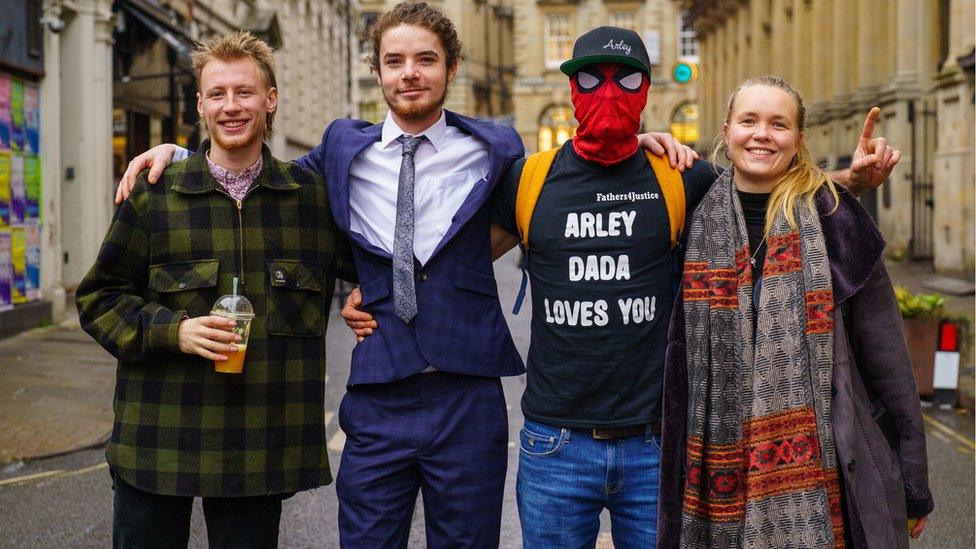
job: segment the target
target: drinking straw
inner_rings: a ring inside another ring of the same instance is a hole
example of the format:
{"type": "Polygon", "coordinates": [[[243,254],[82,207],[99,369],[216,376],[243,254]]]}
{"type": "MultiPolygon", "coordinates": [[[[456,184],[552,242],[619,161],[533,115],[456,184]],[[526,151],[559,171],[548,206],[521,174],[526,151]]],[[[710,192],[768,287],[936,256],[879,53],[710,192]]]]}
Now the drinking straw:
{"type": "Polygon", "coordinates": [[[236,313],[236,306],[238,300],[236,298],[238,294],[238,277],[233,277],[233,295],[231,311],[232,313],[236,313]]]}

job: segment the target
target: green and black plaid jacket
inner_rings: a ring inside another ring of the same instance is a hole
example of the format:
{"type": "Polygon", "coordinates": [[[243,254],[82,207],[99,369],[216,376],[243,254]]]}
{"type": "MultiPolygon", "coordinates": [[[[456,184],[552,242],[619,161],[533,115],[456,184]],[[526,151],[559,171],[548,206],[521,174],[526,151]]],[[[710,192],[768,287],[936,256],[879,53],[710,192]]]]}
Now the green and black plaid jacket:
{"type": "Polygon", "coordinates": [[[292,163],[277,161],[264,147],[264,167],[245,199],[238,204],[213,180],[203,153],[210,145],[205,141],[197,155],[169,167],[157,185],[148,186],[143,173],[129,198],[118,210],[93,266],[76,291],[82,328],[119,360],[114,406],[115,424],[106,452],[109,465],[124,481],[144,491],[158,494],[232,497],[294,492],[331,483],[325,438],[324,397],[326,358],[324,335],[335,276],[356,277],[347,245],[335,228],[328,203],[326,186],[320,177],[292,163]],[[178,324],[182,317],[207,315],[218,297],[232,292],[232,277],[241,279],[240,292],[252,302],[255,312],[242,375],[214,373],[212,361],[178,351],[178,324]]]}

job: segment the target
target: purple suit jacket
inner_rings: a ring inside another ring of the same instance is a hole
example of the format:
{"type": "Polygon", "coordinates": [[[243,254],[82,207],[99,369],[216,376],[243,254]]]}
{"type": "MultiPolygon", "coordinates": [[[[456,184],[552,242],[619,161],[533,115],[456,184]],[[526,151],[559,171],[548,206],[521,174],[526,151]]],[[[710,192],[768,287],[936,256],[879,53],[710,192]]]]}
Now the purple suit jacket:
{"type": "Polygon", "coordinates": [[[347,119],[336,120],[326,130],[320,145],[297,162],[322,175],[327,182],[332,211],[338,227],[349,237],[359,276],[364,309],[374,316],[380,328],[354,348],[348,384],[385,383],[409,377],[431,366],[440,371],[487,377],[518,375],[524,373],[524,366],[511,337],[498,300],[490,250],[490,196],[497,183],[515,161],[525,154],[519,135],[511,128],[466,117],[446,111],[447,123],[487,143],[489,148],[489,174],[476,184],[453,218],[451,226],[427,263],[415,269],[418,313],[410,323],[403,323],[393,312],[391,255],[350,230],[349,185],[349,167],[355,157],[381,137],[382,125],[347,119]]]}

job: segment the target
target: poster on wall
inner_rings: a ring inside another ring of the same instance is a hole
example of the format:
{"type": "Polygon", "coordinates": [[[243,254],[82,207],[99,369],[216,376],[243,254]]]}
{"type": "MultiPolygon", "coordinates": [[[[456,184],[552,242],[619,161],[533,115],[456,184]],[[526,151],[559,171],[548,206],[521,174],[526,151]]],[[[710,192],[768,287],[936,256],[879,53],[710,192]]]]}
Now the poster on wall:
{"type": "Polygon", "coordinates": [[[6,74],[0,73],[0,150],[5,149],[9,150],[11,146],[10,136],[11,132],[11,121],[10,88],[11,78],[6,74]]]}
{"type": "Polygon", "coordinates": [[[11,238],[11,259],[13,275],[12,276],[12,283],[11,300],[14,305],[25,303],[27,301],[26,288],[26,245],[25,232],[23,226],[10,228],[11,238]]]}
{"type": "Polygon", "coordinates": [[[0,150],[0,227],[8,227],[10,223],[10,190],[11,168],[11,151],[0,150]]]}
{"type": "Polygon", "coordinates": [[[12,244],[11,235],[9,229],[0,229],[0,311],[8,310],[12,308],[12,286],[13,282],[12,251],[12,244]]]}
{"type": "Polygon", "coordinates": [[[11,160],[10,179],[10,221],[10,226],[22,224],[25,218],[26,200],[24,178],[24,158],[19,154],[15,152],[10,155],[11,160]]]}
{"type": "Polygon", "coordinates": [[[25,266],[25,294],[28,301],[35,300],[40,298],[40,271],[41,253],[40,246],[41,242],[40,227],[36,220],[27,222],[24,227],[26,251],[25,266]]]}
{"type": "Polygon", "coordinates": [[[24,169],[25,215],[25,220],[40,220],[41,191],[41,165],[39,156],[32,155],[24,158],[24,169]]]}
{"type": "Polygon", "coordinates": [[[24,92],[24,87],[22,81],[15,79],[11,79],[10,84],[10,109],[11,125],[10,138],[11,144],[10,149],[16,151],[23,151],[25,143],[25,124],[23,108],[24,92]]]}
{"type": "Polygon", "coordinates": [[[24,84],[24,90],[23,111],[25,131],[25,145],[24,150],[25,154],[39,154],[40,111],[39,94],[39,88],[34,84],[24,84]]]}

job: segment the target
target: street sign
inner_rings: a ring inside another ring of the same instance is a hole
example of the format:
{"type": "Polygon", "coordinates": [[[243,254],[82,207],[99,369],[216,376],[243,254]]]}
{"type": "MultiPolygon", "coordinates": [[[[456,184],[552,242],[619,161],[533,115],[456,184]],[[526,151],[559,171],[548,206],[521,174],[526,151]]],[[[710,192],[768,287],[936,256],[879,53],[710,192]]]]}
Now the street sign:
{"type": "Polygon", "coordinates": [[[679,61],[673,65],[671,73],[674,81],[679,84],[687,84],[697,79],[698,73],[698,69],[696,64],[691,62],[679,61]]]}

